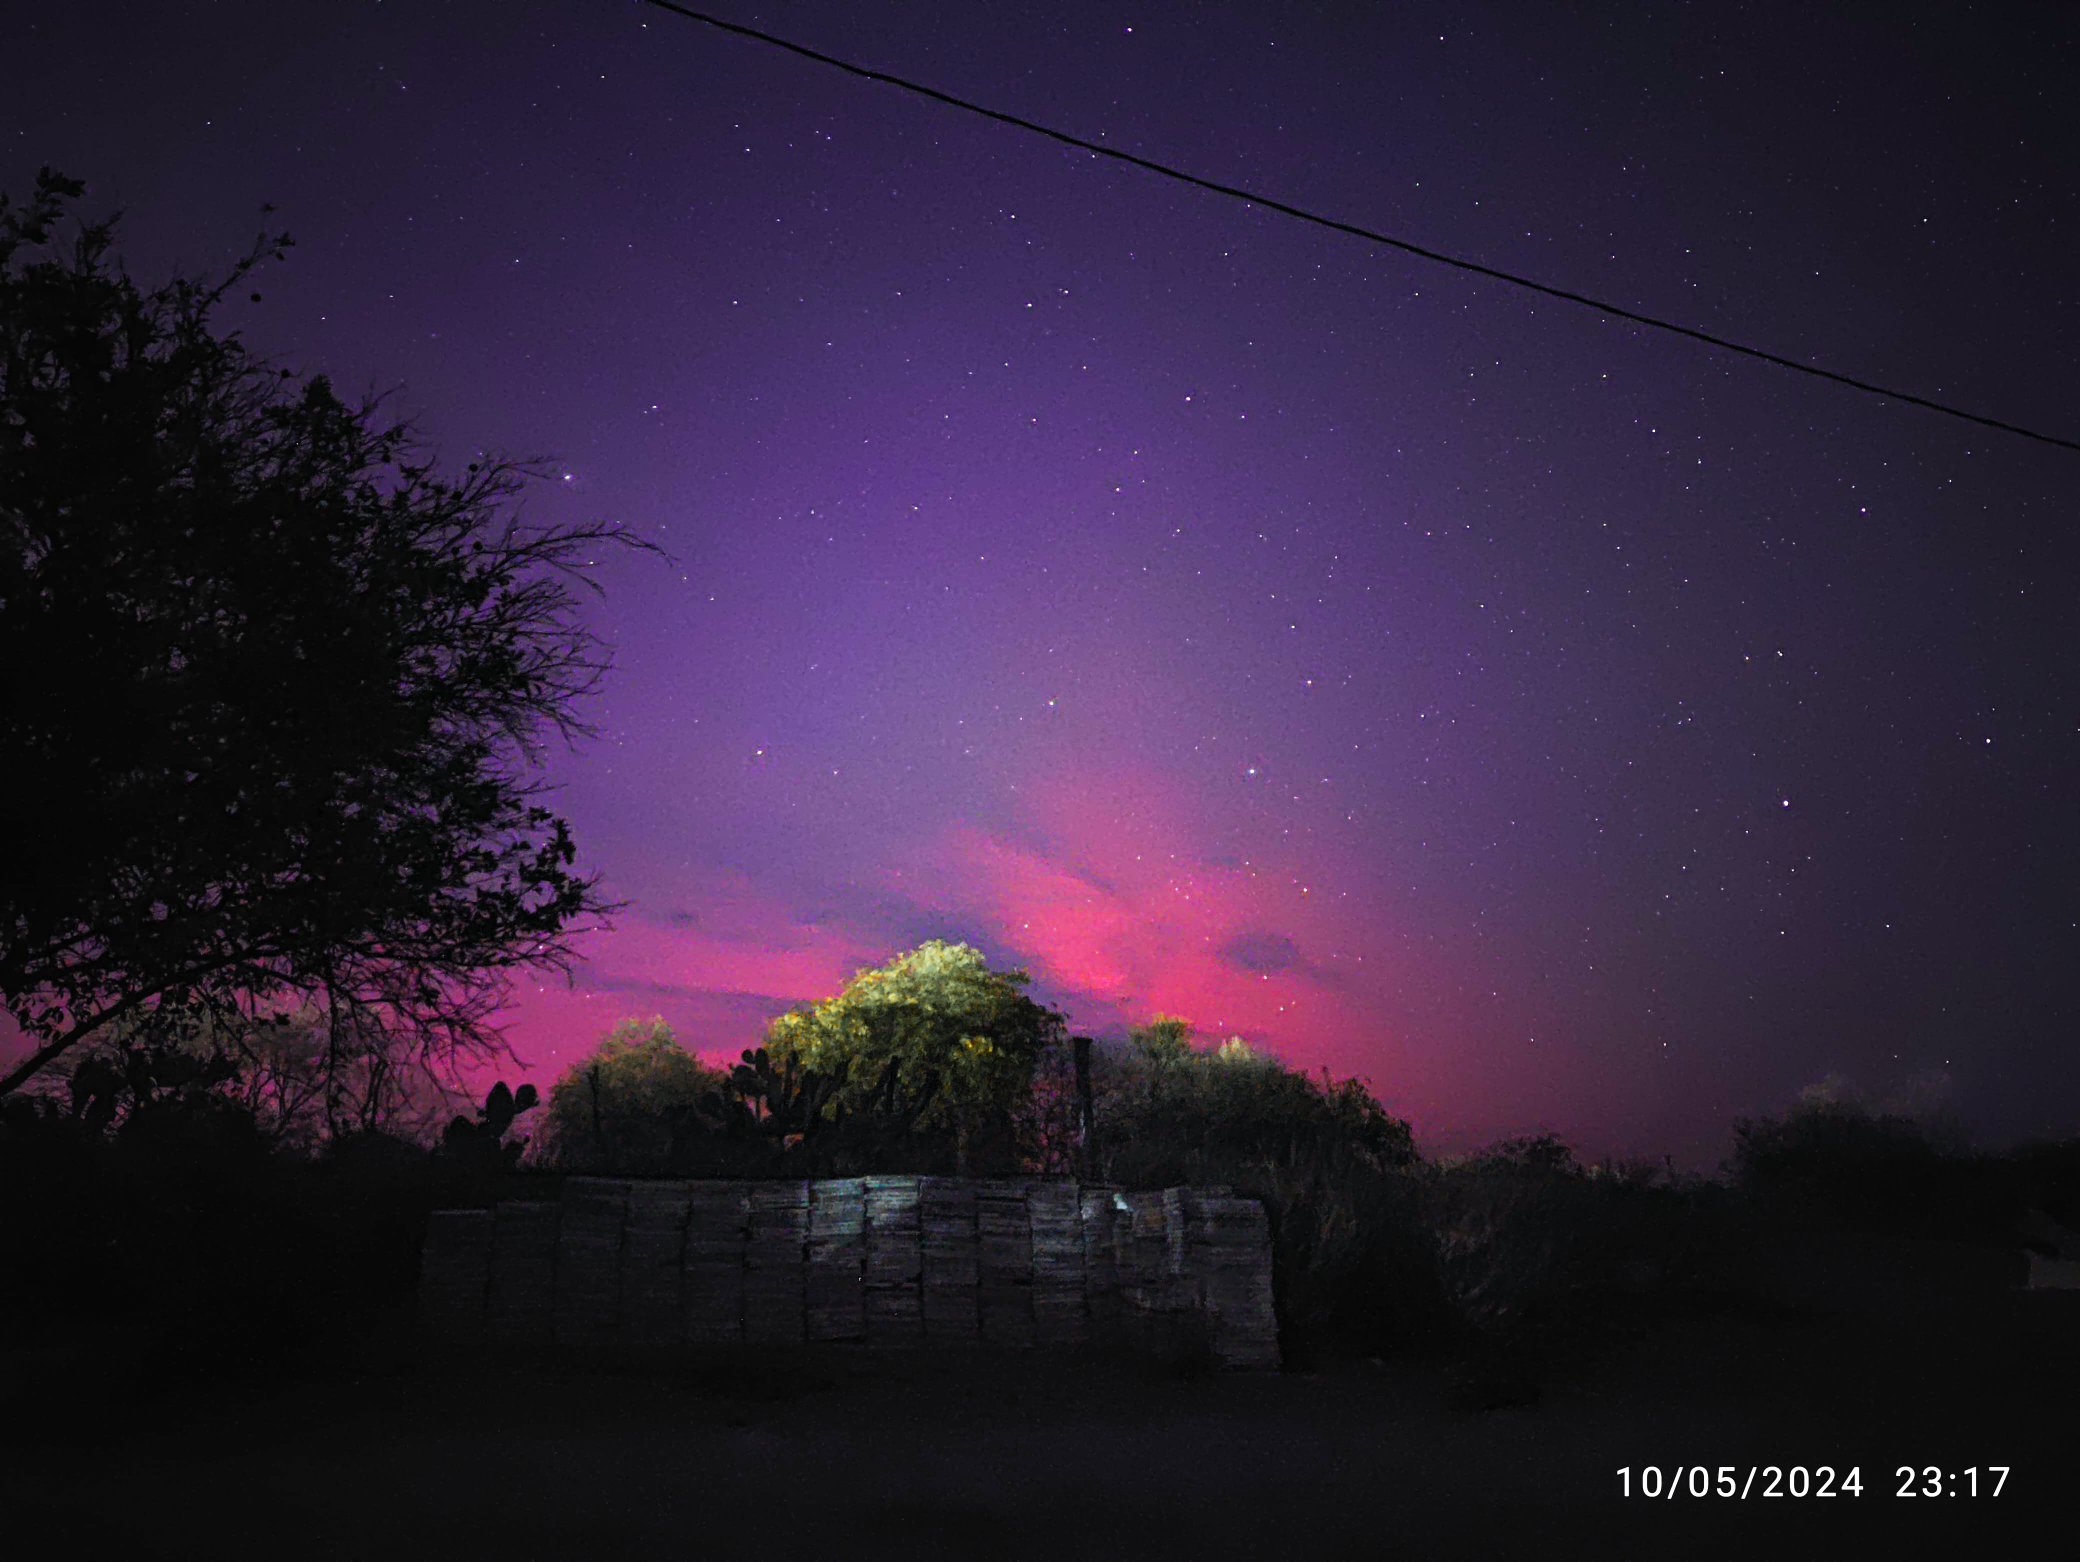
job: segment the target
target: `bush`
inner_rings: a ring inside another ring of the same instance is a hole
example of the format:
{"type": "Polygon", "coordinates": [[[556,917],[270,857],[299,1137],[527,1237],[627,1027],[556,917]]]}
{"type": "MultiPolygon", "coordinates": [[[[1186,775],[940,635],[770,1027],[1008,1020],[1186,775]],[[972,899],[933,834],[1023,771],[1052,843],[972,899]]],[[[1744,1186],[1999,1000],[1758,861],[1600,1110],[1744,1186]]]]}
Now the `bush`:
{"type": "Polygon", "coordinates": [[[1101,1055],[1094,1068],[1095,1118],[1084,1156],[1088,1176],[1130,1187],[1225,1186],[1264,1203],[1272,1234],[1274,1286],[1284,1348],[1289,1359],[1384,1338],[1401,1330],[1428,1326],[1429,1301],[1394,1283],[1416,1246],[1404,1173],[1417,1162],[1409,1126],[1385,1112],[1360,1081],[1311,1078],[1233,1039],[1212,1050],[1196,1049],[1184,1021],[1162,1018],[1135,1034],[1127,1047],[1101,1055]]]}
{"type": "Polygon", "coordinates": [[[1607,1164],[1583,1169],[1557,1140],[1510,1144],[1454,1163],[1382,1166],[1320,1150],[1235,1168],[1228,1181],[1266,1204],[1273,1231],[1276,1290],[1284,1349],[1293,1361],[1324,1355],[1443,1354],[1535,1371],[1555,1358],[1637,1331],[1670,1312],[1699,1302],[1711,1286],[1715,1252],[1727,1223],[1718,1189],[1653,1168],[1607,1164]]]}
{"type": "Polygon", "coordinates": [[[135,1381],[187,1368],[220,1376],[294,1361],[308,1367],[337,1367],[384,1348],[410,1314],[427,1214],[437,1208],[484,1204],[502,1196],[544,1196],[538,1175],[505,1171],[501,1158],[439,1156],[405,1140],[373,1132],[341,1138],[317,1156],[271,1148],[238,1104],[206,1096],[158,1100],[132,1110],[115,1131],[98,1130],[47,1101],[17,1099],[0,1116],[0,1229],[7,1233],[10,1262],[0,1266],[0,1328],[11,1343],[54,1346],[87,1381],[135,1381]]]}
{"type": "Polygon", "coordinates": [[[1735,1148],[1730,1168],[1735,1186],[1764,1217],[1902,1235],[1968,1238],[2004,1229],[2012,1197],[2001,1186],[2009,1180],[1996,1162],[1974,1155],[1938,1129],[1905,1115],[1871,1111],[1852,1100],[1819,1099],[1803,1102],[1778,1118],[1743,1119],[1735,1125],[1735,1148]]]}
{"type": "Polygon", "coordinates": [[[720,1083],[690,1107],[673,1112],[670,1167],[675,1175],[702,1177],[842,1177],[876,1173],[951,1173],[974,1144],[953,1124],[923,1122],[928,1098],[900,1091],[898,1064],[885,1064],[880,1088],[866,1092],[844,1090],[838,1075],[801,1068],[793,1057],[776,1058],[767,1048],[748,1049],[720,1083]]]}
{"type": "Polygon", "coordinates": [[[674,1151],[683,1120],[724,1083],[724,1076],[681,1047],[663,1017],[625,1020],[605,1035],[590,1054],[567,1067],[550,1089],[540,1157],[545,1163],[569,1170],[660,1175],[673,1169],[674,1151]]]}
{"type": "Polygon", "coordinates": [[[1706,1190],[1651,1168],[1612,1165],[1583,1169],[1557,1140],[1512,1143],[1455,1165],[1432,1169],[1427,1178],[1426,1221],[1446,1309],[1465,1339],[1480,1349],[1544,1358],[1633,1330],[1708,1283],[1714,1208],[1706,1190]]]}
{"type": "Polygon", "coordinates": [[[1318,1157],[1381,1169],[1412,1164],[1416,1158],[1409,1124],[1390,1116],[1359,1080],[1314,1079],[1233,1038],[1212,1050],[1193,1050],[1182,1021],[1163,1020],[1099,1059],[1094,1069],[1095,1115],[1085,1160],[1097,1176],[1129,1186],[1231,1183],[1251,1168],[1282,1160],[1300,1163],[1318,1157]]]}

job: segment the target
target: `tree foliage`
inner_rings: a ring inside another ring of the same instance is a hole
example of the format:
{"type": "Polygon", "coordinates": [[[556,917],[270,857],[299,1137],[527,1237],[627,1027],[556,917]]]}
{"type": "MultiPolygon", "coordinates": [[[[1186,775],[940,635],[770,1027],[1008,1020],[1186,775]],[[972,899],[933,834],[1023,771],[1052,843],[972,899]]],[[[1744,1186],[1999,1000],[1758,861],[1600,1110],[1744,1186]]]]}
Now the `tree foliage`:
{"type": "Polygon", "coordinates": [[[1298,1157],[1352,1158],[1378,1168],[1404,1167],[1417,1159],[1409,1124],[1388,1114],[1361,1081],[1309,1077],[1234,1036],[1207,1050],[1197,1047],[1189,1021],[1163,1015],[1130,1033],[1128,1047],[1110,1054],[1100,1074],[1097,1108],[1089,1160],[1111,1178],[1150,1185],[1171,1181],[1231,1182],[1251,1168],[1298,1157]]]}
{"type": "Polygon", "coordinates": [[[1736,1120],[1730,1169],[1734,1185],[1758,1206],[1845,1225],[1942,1234],[1983,1224],[1987,1163],[1968,1149],[1955,1125],[1938,1115],[1895,1110],[1895,1102],[1866,1103],[1835,1079],[1808,1089],[1781,1115],[1736,1120]]]}
{"type": "Polygon", "coordinates": [[[674,1174],[701,1177],[769,1176],[838,1177],[900,1172],[942,1173],[956,1170],[960,1148],[952,1132],[919,1124],[928,1100],[899,1098],[895,1064],[885,1067],[879,1087],[866,1097],[840,1094],[840,1077],[804,1069],[794,1057],[777,1059],[764,1047],[745,1050],[720,1087],[701,1096],[695,1111],[675,1113],[670,1171],[674,1174]]]}
{"type": "Polygon", "coordinates": [[[262,360],[212,316],[288,240],[267,236],[221,278],[141,286],[117,262],[113,222],[83,222],[68,241],[58,231],[82,186],[46,172],[27,202],[0,202],[0,745],[10,756],[17,822],[0,880],[0,1001],[38,1046],[0,1085],[2,1095],[121,1013],[162,1003],[270,1003],[292,994],[318,999],[347,1028],[371,1013],[436,1057],[491,1050],[489,1022],[513,970],[562,965],[573,928],[605,907],[529,775],[544,736],[582,734],[574,703],[603,671],[603,652],[574,611],[601,548],[630,540],[607,528],[524,525],[514,505],[531,469],[489,459],[446,477],[402,425],[262,360]]]}
{"type": "Polygon", "coordinates": [[[924,1130],[945,1129],[960,1134],[972,1161],[1015,1157],[1015,1121],[1043,1055],[1064,1039],[1063,1017],[1027,996],[1024,971],[993,971],[981,953],[967,944],[931,940],[875,969],[859,971],[836,997],[780,1015],[767,1030],[766,1047],[774,1058],[834,1079],[834,1107],[905,1112],[924,1130]]]}
{"type": "Polygon", "coordinates": [[[1140,1057],[1152,1066],[1180,1065],[1189,1060],[1193,1052],[1194,1027],[1188,1019],[1159,1013],[1147,1024],[1132,1028],[1129,1033],[1129,1044],[1140,1057]]]}
{"type": "Polygon", "coordinates": [[[545,1128],[549,1156],[560,1164],[585,1170],[654,1173],[672,1169],[675,1142],[682,1138],[704,1098],[723,1088],[726,1077],[685,1050],[662,1017],[624,1019],[603,1038],[590,1054],[567,1067],[550,1089],[545,1128]]]}

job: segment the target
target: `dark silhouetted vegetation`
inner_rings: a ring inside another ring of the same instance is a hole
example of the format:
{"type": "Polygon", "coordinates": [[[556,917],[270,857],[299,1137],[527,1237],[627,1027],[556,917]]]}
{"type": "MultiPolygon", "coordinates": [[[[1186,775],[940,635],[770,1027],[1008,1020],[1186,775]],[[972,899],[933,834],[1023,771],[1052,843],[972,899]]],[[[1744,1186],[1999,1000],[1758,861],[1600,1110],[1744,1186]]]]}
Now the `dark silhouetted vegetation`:
{"type": "Polygon", "coordinates": [[[522,1084],[516,1092],[502,1081],[493,1086],[474,1116],[455,1115],[443,1131],[437,1152],[455,1161],[488,1169],[511,1170],[517,1167],[528,1140],[508,1137],[519,1116],[537,1107],[538,1094],[533,1084],[522,1084]]]}
{"type": "Polygon", "coordinates": [[[444,476],[403,424],[262,360],[214,317],[289,241],[269,234],[220,276],[141,286],[119,263],[113,222],[66,222],[83,187],[46,171],[27,200],[0,202],[0,746],[9,756],[19,831],[0,882],[0,1001],[35,1044],[0,1080],[4,1097],[120,1018],[163,1004],[249,1015],[301,1000],[325,1012],[331,1129],[349,1127],[340,1093],[362,1040],[407,1036],[420,1056],[486,1061],[497,1049],[490,1023],[512,970],[563,965],[569,930],[604,907],[561,819],[541,805],[528,768],[543,737],[583,732],[576,705],[602,672],[603,649],[575,612],[599,552],[628,540],[609,527],[532,527],[516,518],[526,467],[490,460],[444,476]]]}
{"type": "Polygon", "coordinates": [[[1736,1122],[1730,1172],[1737,1186],[1756,1204],[1784,1217],[1920,1236],[1967,1235],[1996,1217],[2008,1194],[2000,1165],[1971,1154],[1955,1131],[1938,1122],[1862,1102],[1831,1085],[1810,1090],[1781,1116],[1736,1122]]]}
{"type": "MultiPolygon", "coordinates": [[[[18,1262],[0,1280],[16,1338],[115,1329],[143,1357],[302,1350],[381,1340],[408,1316],[420,1237],[432,1208],[551,1196],[565,1171],[708,1177],[806,1177],[987,1167],[1134,1187],[1225,1186],[1265,1202],[1273,1232],[1276,1299],[1288,1360],[1419,1356],[1463,1364],[1467,1405],[1522,1404],[1554,1367],[1691,1316],[1874,1296],[1869,1243],[1894,1243],[1940,1269],[1959,1251],[1987,1253],[1970,1284],[2011,1284],[2024,1247],[2064,1257],[2080,1197],[2080,1157],[2069,1144],[1978,1154],[1940,1125],[1831,1092],[1806,1097],[1780,1116],[1741,1122],[1723,1180],[1637,1163],[1586,1163],[1552,1134],[1513,1138],[1471,1155],[1429,1160],[1362,1082],[1301,1073],[1236,1039],[1202,1048],[1185,1022],[1167,1017],[1088,1053],[1089,1111],[1058,1016],[1036,1018],[967,951],[949,962],[951,991],[996,994],[967,1014],[922,995],[821,1012],[819,1040],[748,1050],[726,1071],[700,1062],[659,1019],[626,1021],[562,1074],[546,1098],[499,1083],[464,1111],[450,1093],[406,1099],[334,1133],[312,1105],[324,1030],[304,1009],[230,1023],[209,1007],[156,1006],[109,1028],[82,1051],[65,1084],[0,1101],[0,1206],[18,1262]],[[939,1065],[955,1054],[989,1057],[987,1020],[1008,1014],[1031,1063],[978,1069],[958,1110],[943,1110],[939,1065]],[[1815,1288],[1812,1272],[1838,1261],[1851,1284],[1815,1288]]],[[[1163,1370],[1191,1373],[1205,1352],[1179,1337],[1163,1370]]]]}
{"type": "Polygon", "coordinates": [[[266,1372],[285,1362],[339,1369],[403,1348],[427,1214],[435,1208],[480,1203],[544,1181],[541,1174],[516,1173],[505,1134],[531,1093],[495,1086],[467,1135],[453,1131],[433,1147],[377,1131],[349,1133],[312,1151],[270,1143],[247,1106],[226,1089],[190,1086],[136,1102],[111,1124],[53,1094],[18,1094],[0,1103],[0,1230],[5,1230],[9,1262],[0,1265],[0,1328],[14,1353],[69,1346],[78,1389],[110,1377],[143,1378],[186,1367],[215,1373],[266,1372]]]}

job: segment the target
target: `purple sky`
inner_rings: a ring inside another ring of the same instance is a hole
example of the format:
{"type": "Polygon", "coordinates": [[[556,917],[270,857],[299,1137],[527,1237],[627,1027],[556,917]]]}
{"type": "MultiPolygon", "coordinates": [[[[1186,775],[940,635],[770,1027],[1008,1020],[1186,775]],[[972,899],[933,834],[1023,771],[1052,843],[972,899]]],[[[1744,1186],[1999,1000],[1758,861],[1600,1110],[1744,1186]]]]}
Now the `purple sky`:
{"type": "MultiPolygon", "coordinates": [[[[1435,1147],[1549,1127],[1589,1147],[1716,1159],[1730,1123],[1833,1071],[1879,1096],[1941,1071],[1966,1122],[1985,1137],[2076,1131],[2077,457],[1715,354],[1081,156],[618,0],[264,3],[28,7],[0,22],[0,124],[9,189],[47,161],[90,181],[93,206],[126,208],[135,270],[220,264],[275,205],[299,246],[235,322],[284,362],[397,395],[444,453],[546,453],[560,474],[535,513],[621,519],[677,556],[610,561],[600,622],[617,645],[599,744],[555,766],[584,857],[632,907],[565,990],[524,993],[512,1036],[543,1079],[623,1014],[661,1012],[710,1054],[748,1045],[765,1017],[928,935],[958,936],[1024,965],[1078,1028],[1107,1035],[1162,1008],[1370,1081],[1435,1147]]],[[[726,13],[968,96],[1421,242],[2070,436],[2080,430],[2076,19],[1900,5],[1829,19],[1814,8],[1437,6],[1000,6],[809,2],[726,13]]]]}

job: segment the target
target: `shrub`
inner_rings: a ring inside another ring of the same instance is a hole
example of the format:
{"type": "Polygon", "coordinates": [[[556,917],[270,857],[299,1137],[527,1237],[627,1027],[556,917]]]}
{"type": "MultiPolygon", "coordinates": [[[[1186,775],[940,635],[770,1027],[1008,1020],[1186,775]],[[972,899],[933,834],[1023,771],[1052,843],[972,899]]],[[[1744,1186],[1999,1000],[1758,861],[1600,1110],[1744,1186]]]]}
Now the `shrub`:
{"type": "Polygon", "coordinates": [[[2004,1227],[2001,1167],[1969,1152],[1939,1128],[1907,1115],[1872,1110],[1851,1099],[1806,1099],[1779,1117],[1740,1120],[1735,1127],[1735,1148],[1730,1167],[1733,1185],[1766,1217],[1907,1235],[1968,1236],[2004,1227]]]}
{"type": "Polygon", "coordinates": [[[1309,1077],[1233,1038],[1214,1049],[1197,1049],[1185,1021],[1163,1016],[1099,1058],[1093,1070],[1097,1112],[1083,1158],[1089,1175],[1126,1186],[1223,1185],[1265,1204],[1274,1248],[1274,1284],[1284,1346],[1289,1358],[1377,1339],[1402,1328],[1425,1327],[1431,1301],[1395,1284],[1415,1244],[1403,1171],[1417,1162],[1408,1124],[1389,1116],[1360,1081],[1309,1077]]]}
{"type": "Polygon", "coordinates": [[[672,1169],[676,1125],[724,1082],[724,1076],[683,1049],[662,1017],[624,1020],[604,1037],[590,1054],[567,1067],[551,1087],[542,1133],[544,1162],[569,1170],[659,1174],[672,1169]]]}
{"type": "Polygon", "coordinates": [[[801,1068],[793,1057],[776,1058],[767,1048],[748,1049],[716,1088],[703,1094],[692,1108],[673,1111],[670,1168],[676,1175],[706,1177],[837,1177],[877,1173],[949,1173],[955,1170],[965,1147],[956,1124],[924,1122],[929,1098],[900,1091],[898,1063],[885,1063],[880,1084],[870,1092],[844,1091],[837,1075],[801,1068]]]}
{"type": "Polygon", "coordinates": [[[1307,1076],[1233,1038],[1212,1050],[1193,1049],[1182,1021],[1166,1019],[1134,1035],[1127,1048],[1108,1051],[1095,1069],[1096,1114],[1085,1158],[1097,1175],[1131,1186],[1234,1182],[1244,1171],[1267,1162],[1324,1155],[1378,1168],[1411,1165],[1416,1159],[1410,1126],[1387,1113],[1360,1080],[1307,1076]]]}

